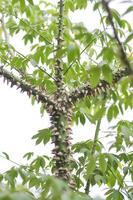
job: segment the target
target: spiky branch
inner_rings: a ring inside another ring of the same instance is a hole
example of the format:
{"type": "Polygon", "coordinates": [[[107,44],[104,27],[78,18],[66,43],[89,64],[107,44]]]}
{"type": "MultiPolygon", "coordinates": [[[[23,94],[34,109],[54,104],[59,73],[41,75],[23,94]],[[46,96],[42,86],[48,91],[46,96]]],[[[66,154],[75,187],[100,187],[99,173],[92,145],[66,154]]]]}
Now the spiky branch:
{"type": "Polygon", "coordinates": [[[73,104],[79,100],[80,100],[86,97],[97,96],[103,92],[105,92],[112,88],[112,85],[116,84],[121,79],[124,77],[125,77],[131,74],[129,70],[129,68],[125,68],[125,69],[118,71],[120,72],[115,73],[113,79],[112,84],[110,84],[106,81],[105,80],[101,80],[99,84],[94,88],[90,88],[92,87],[88,84],[85,85],[71,92],[68,98],[69,103],[72,104],[73,104]]]}
{"type": "Polygon", "coordinates": [[[3,77],[5,83],[6,80],[7,84],[11,83],[10,84],[10,87],[16,86],[18,90],[19,88],[23,94],[25,91],[30,98],[32,94],[35,98],[35,99],[38,103],[40,102],[44,104],[48,107],[48,105],[53,105],[53,103],[51,99],[50,101],[50,97],[42,93],[42,91],[39,91],[36,87],[32,86],[28,83],[27,83],[24,81],[20,80],[20,79],[9,72],[6,70],[2,68],[4,67],[0,67],[0,77],[3,77]]]}

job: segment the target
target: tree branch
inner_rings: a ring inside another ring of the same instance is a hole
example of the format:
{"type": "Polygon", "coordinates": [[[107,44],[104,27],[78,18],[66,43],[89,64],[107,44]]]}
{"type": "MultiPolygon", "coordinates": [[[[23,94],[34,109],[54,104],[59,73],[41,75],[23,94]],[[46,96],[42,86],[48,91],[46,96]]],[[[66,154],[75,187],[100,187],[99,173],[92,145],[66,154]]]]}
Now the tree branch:
{"type": "Polygon", "coordinates": [[[125,52],[122,44],[118,36],[113,20],[113,18],[111,10],[108,5],[108,2],[106,0],[102,0],[102,3],[104,7],[105,8],[108,15],[108,19],[112,27],[115,39],[117,41],[121,56],[120,54],[120,56],[122,61],[128,69],[130,73],[132,72],[133,74],[133,71],[129,62],[127,56],[125,52]]]}
{"type": "Polygon", "coordinates": [[[112,87],[112,85],[116,83],[121,79],[126,76],[130,75],[132,73],[128,71],[130,70],[129,69],[128,67],[116,73],[113,78],[112,84],[110,84],[104,80],[101,80],[99,84],[94,88],[90,88],[92,87],[88,84],[81,87],[71,92],[68,98],[68,100],[70,104],[74,104],[77,101],[86,97],[95,96],[96,96],[102,93],[103,92],[105,92],[112,87]]]}
{"type": "Polygon", "coordinates": [[[4,67],[0,67],[0,76],[4,78],[4,82],[7,81],[7,84],[11,83],[10,87],[16,86],[18,88],[16,89],[21,89],[21,93],[26,92],[29,97],[32,95],[33,95],[38,103],[40,102],[46,105],[46,107],[50,105],[54,105],[53,104],[52,100],[50,100],[50,97],[42,93],[42,91],[39,91],[36,87],[32,86],[28,83],[27,83],[24,81],[20,80],[20,79],[9,72],[6,70],[2,68],[4,67]]]}

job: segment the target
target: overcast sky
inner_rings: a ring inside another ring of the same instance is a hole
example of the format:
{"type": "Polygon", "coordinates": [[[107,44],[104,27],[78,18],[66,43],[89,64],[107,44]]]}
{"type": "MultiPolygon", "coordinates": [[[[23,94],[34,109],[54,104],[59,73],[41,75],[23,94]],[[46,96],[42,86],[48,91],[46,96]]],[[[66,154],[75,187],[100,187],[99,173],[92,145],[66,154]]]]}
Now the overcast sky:
{"type": "MultiPolygon", "coordinates": [[[[17,92],[15,87],[11,89],[5,84],[4,84],[2,79],[0,79],[0,120],[1,124],[0,131],[0,155],[2,155],[1,151],[2,152],[6,152],[10,154],[11,159],[19,163],[23,163],[22,156],[27,152],[34,152],[39,155],[50,153],[51,149],[51,144],[45,149],[43,145],[35,146],[34,140],[30,140],[34,133],[35,135],[38,130],[49,126],[49,119],[46,113],[42,118],[39,111],[40,109],[40,105],[36,104],[33,107],[30,100],[26,94],[21,94],[18,90],[17,92]]],[[[71,19],[75,22],[84,21],[89,29],[91,30],[95,29],[98,25],[97,20],[98,22],[98,15],[92,11],[89,7],[86,11],[80,11],[82,12],[77,11],[75,15],[71,15],[71,19]]],[[[73,129],[74,133],[73,138],[74,138],[74,142],[79,141],[85,139],[93,138],[94,132],[96,127],[87,122],[85,126],[77,126],[79,127],[74,126],[73,129]]],[[[0,157],[0,173],[3,172],[14,165],[6,160],[0,157]]],[[[21,42],[19,42],[20,38],[19,37],[16,39],[14,39],[10,42],[17,44],[16,48],[23,53],[28,53],[24,47],[23,47],[21,42]]],[[[126,119],[128,120],[133,119],[133,114],[131,111],[127,111],[124,116],[119,116],[117,120],[122,119],[126,119]]],[[[103,121],[101,130],[106,130],[112,124],[116,124],[116,121],[113,121],[110,125],[105,118],[103,121]]],[[[123,10],[123,6],[119,4],[118,9],[123,10]]],[[[106,143],[105,139],[102,141],[106,143]]],[[[99,194],[101,192],[96,192],[99,194]]],[[[115,7],[116,9],[116,4],[115,7]]]]}

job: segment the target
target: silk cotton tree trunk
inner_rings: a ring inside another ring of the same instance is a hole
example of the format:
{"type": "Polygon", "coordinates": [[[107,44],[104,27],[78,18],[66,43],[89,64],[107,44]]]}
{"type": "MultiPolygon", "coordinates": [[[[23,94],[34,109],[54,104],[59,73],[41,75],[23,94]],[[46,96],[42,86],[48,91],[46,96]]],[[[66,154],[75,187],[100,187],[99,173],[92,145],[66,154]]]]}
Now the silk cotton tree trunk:
{"type": "Polygon", "coordinates": [[[58,24],[57,22],[58,27],[57,44],[55,58],[55,83],[57,87],[57,91],[53,97],[54,105],[50,105],[48,109],[48,111],[50,114],[50,118],[52,126],[51,125],[52,135],[52,142],[55,146],[52,152],[54,155],[53,159],[55,164],[54,168],[55,174],[55,176],[66,181],[70,184],[71,187],[73,187],[73,182],[71,178],[71,172],[70,165],[72,157],[71,156],[71,141],[70,143],[72,130],[71,129],[71,116],[72,118],[70,104],[68,104],[68,96],[67,92],[65,88],[63,73],[63,60],[61,56],[58,56],[59,52],[62,48],[63,42],[63,31],[64,27],[63,25],[64,17],[63,19],[64,9],[64,0],[60,0],[58,4],[59,6],[59,11],[58,24]]]}

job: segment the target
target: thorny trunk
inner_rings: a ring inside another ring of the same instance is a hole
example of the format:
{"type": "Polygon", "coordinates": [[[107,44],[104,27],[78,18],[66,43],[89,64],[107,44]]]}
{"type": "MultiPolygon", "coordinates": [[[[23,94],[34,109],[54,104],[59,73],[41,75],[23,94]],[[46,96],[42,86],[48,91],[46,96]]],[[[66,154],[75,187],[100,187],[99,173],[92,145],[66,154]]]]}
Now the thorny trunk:
{"type": "Polygon", "coordinates": [[[52,135],[52,142],[55,146],[52,152],[54,155],[53,159],[54,163],[54,172],[55,176],[68,182],[71,188],[72,186],[73,188],[73,182],[70,178],[71,176],[70,171],[71,173],[70,164],[70,160],[72,159],[71,152],[71,141],[70,143],[72,130],[71,129],[71,117],[72,119],[71,110],[71,106],[68,102],[68,95],[66,89],[65,91],[63,76],[63,62],[62,57],[58,56],[63,44],[63,24],[64,4],[64,0],[60,0],[58,4],[59,6],[59,16],[57,26],[58,26],[57,45],[55,57],[55,83],[57,86],[57,91],[55,95],[54,96],[54,105],[49,106],[48,110],[50,114],[50,118],[52,126],[51,125],[52,135]]]}

